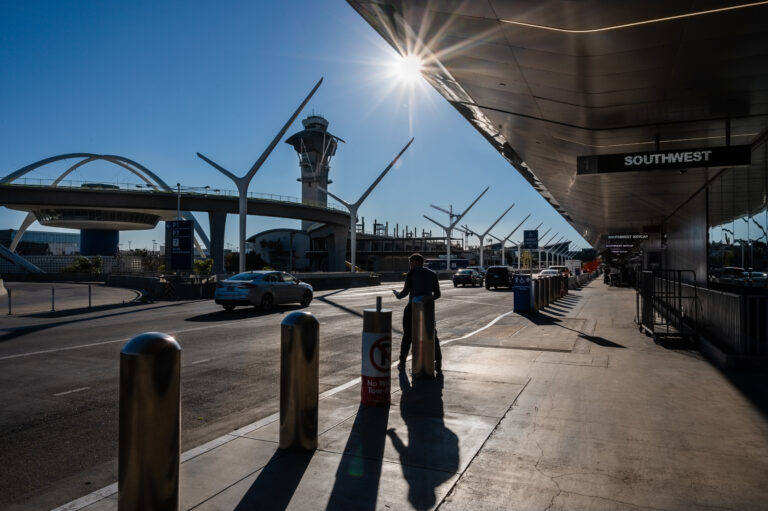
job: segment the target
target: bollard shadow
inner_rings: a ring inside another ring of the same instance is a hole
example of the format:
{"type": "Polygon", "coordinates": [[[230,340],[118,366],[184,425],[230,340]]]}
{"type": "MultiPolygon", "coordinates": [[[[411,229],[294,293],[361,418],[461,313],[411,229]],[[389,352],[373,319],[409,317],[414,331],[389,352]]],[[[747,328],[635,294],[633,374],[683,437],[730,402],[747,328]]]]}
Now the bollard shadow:
{"type": "Polygon", "coordinates": [[[360,312],[337,303],[331,300],[326,297],[334,293],[330,293],[329,295],[321,296],[315,296],[315,300],[317,300],[339,309],[352,315],[362,318],[363,314],[360,312]]]}
{"type": "Polygon", "coordinates": [[[267,510],[286,510],[316,451],[301,451],[291,452],[278,449],[271,458],[235,508],[236,511],[267,510]]]}
{"type": "Polygon", "coordinates": [[[343,456],[338,467],[334,484],[326,509],[331,510],[375,510],[378,497],[389,415],[389,406],[360,406],[343,452],[343,456]]]}
{"type": "Polygon", "coordinates": [[[400,374],[399,380],[401,391],[400,412],[408,431],[407,444],[394,429],[389,429],[387,433],[399,455],[404,477],[409,485],[408,500],[416,510],[432,509],[436,504],[436,488],[449,479],[459,470],[459,445],[457,435],[445,426],[442,394],[443,390],[443,379],[415,379],[412,384],[403,370],[400,374]]]}
{"type": "Polygon", "coordinates": [[[244,306],[238,307],[231,311],[221,310],[198,315],[187,318],[183,321],[198,322],[212,322],[233,321],[250,319],[278,314],[284,314],[303,309],[302,305],[294,304],[289,305],[276,305],[271,311],[263,311],[252,306],[244,306]]]}

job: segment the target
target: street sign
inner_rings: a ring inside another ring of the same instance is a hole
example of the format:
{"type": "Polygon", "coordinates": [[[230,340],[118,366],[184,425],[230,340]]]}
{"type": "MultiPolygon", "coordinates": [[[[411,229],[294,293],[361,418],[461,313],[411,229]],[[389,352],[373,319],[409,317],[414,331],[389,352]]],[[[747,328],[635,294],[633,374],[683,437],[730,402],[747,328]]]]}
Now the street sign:
{"type": "Polygon", "coordinates": [[[193,254],[194,229],[193,222],[185,220],[166,221],[166,270],[174,270],[191,271],[193,267],[194,252],[193,254]]]}
{"type": "Polygon", "coordinates": [[[533,250],[538,249],[538,241],[539,239],[538,230],[525,230],[523,238],[523,248],[527,250],[533,250]]]}

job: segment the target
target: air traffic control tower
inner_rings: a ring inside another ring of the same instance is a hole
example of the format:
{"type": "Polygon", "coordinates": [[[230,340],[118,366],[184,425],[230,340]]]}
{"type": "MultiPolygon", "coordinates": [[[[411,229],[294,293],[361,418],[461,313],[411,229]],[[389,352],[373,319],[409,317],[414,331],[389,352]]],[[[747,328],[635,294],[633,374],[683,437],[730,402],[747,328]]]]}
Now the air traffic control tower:
{"type": "MultiPolygon", "coordinates": [[[[301,121],[305,129],[289,137],[285,142],[293,146],[299,157],[301,177],[297,180],[302,183],[302,204],[318,204],[325,208],[327,204],[327,194],[318,188],[318,186],[327,189],[328,184],[332,182],[328,178],[330,167],[330,160],[335,154],[338,141],[344,142],[343,140],[333,135],[327,131],[328,121],[321,116],[312,114],[301,121]]],[[[302,230],[307,231],[314,223],[310,221],[302,221],[302,230]]]]}

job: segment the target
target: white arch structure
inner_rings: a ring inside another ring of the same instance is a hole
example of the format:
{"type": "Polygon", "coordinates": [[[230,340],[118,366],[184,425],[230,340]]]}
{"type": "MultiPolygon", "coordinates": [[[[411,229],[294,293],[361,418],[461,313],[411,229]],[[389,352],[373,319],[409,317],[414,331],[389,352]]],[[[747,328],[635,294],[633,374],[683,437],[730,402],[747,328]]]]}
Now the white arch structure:
{"type": "MultiPolygon", "coordinates": [[[[71,166],[56,178],[51,186],[55,187],[69,174],[81,166],[93,161],[102,160],[121,166],[138,177],[150,187],[156,189],[160,188],[165,191],[173,193],[173,189],[154,173],[142,165],[125,157],[114,155],[101,155],[90,153],[68,153],[47,158],[21,168],[0,180],[0,185],[9,184],[28,173],[42,166],[62,160],[77,158],[84,158],[71,166]]],[[[34,213],[30,212],[22,223],[11,244],[9,249],[14,252],[24,233],[36,219],[34,213]]],[[[195,227],[195,231],[202,240],[206,247],[210,249],[210,241],[192,213],[185,210],[182,215],[185,219],[193,221],[195,227]]],[[[199,251],[203,252],[197,241],[193,238],[199,251]]]]}

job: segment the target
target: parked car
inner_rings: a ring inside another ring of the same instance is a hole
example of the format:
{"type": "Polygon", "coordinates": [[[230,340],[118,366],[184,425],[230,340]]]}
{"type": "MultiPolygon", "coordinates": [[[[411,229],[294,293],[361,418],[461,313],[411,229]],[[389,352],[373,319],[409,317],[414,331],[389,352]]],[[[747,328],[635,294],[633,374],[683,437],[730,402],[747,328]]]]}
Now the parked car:
{"type": "Polygon", "coordinates": [[[744,278],[747,284],[754,287],[768,287],[768,274],[764,272],[756,271],[744,271],[744,278]]]}
{"type": "Polygon", "coordinates": [[[313,296],[313,289],[311,285],[301,281],[288,273],[280,271],[252,271],[238,274],[217,283],[214,296],[215,303],[223,306],[226,311],[232,311],[237,305],[254,306],[265,311],[271,310],[276,304],[299,303],[305,307],[311,303],[313,296]]]}
{"type": "Polygon", "coordinates": [[[468,284],[474,287],[478,285],[482,286],[483,278],[476,270],[472,269],[462,269],[453,274],[453,284],[455,288],[461,283],[464,287],[468,284]]]}
{"type": "Polygon", "coordinates": [[[467,269],[471,269],[475,270],[484,278],[487,271],[485,267],[481,266],[468,266],[467,269]]]}
{"type": "Polygon", "coordinates": [[[512,288],[514,283],[514,268],[507,266],[492,266],[487,269],[485,280],[485,286],[489,291],[492,286],[495,290],[500,286],[512,288]]]}
{"type": "Polygon", "coordinates": [[[555,270],[559,272],[562,275],[567,277],[570,276],[570,272],[568,268],[568,267],[561,265],[553,265],[548,267],[548,269],[555,270]]]}
{"type": "Polygon", "coordinates": [[[561,273],[554,269],[546,269],[541,271],[538,275],[538,277],[556,276],[561,275],[559,274],[561,273]]]}
{"type": "Polygon", "coordinates": [[[722,284],[743,285],[745,280],[745,269],[741,267],[736,267],[728,266],[721,269],[719,277],[717,278],[717,282],[722,284]]]}

